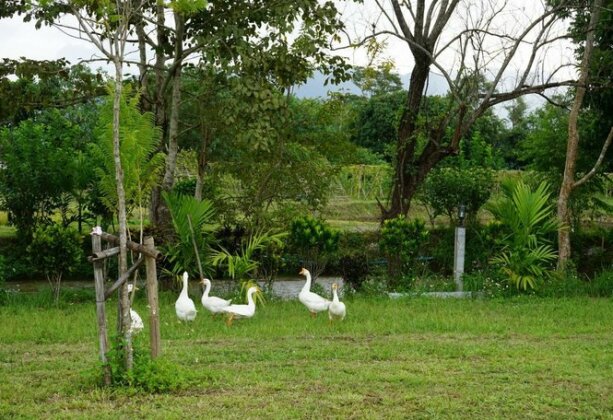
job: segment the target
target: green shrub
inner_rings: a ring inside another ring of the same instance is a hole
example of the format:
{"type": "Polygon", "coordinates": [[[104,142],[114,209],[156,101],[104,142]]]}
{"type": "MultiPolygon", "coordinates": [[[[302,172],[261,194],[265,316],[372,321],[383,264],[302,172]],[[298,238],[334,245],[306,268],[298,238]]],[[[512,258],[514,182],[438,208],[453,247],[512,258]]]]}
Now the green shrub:
{"type": "Polygon", "coordinates": [[[387,276],[370,276],[365,279],[361,285],[361,293],[368,296],[387,296],[388,290],[387,280],[387,276]]]}
{"type": "Polygon", "coordinates": [[[361,284],[372,271],[372,267],[373,263],[381,258],[378,246],[378,232],[342,232],[340,236],[338,255],[338,271],[346,282],[355,290],[360,290],[361,284]]]}
{"type": "Polygon", "coordinates": [[[483,293],[484,296],[489,297],[506,297],[517,293],[516,289],[510,287],[509,283],[506,278],[496,271],[486,270],[476,270],[476,271],[465,273],[462,277],[464,291],[477,292],[483,293]]]}
{"type": "Polygon", "coordinates": [[[488,201],[494,186],[494,174],[492,170],[480,167],[461,168],[457,167],[442,167],[433,169],[428,176],[419,199],[430,209],[432,218],[443,214],[447,215],[451,223],[456,223],[457,208],[463,203],[466,207],[467,217],[474,222],[479,209],[488,201]]]}
{"type": "Polygon", "coordinates": [[[294,219],[290,225],[290,232],[288,240],[291,251],[292,250],[302,257],[305,266],[312,274],[316,279],[323,271],[327,263],[333,255],[337,252],[339,246],[340,232],[332,228],[325,221],[309,216],[294,219]]]}
{"type": "Polygon", "coordinates": [[[71,228],[66,228],[59,225],[51,225],[47,226],[39,226],[34,232],[31,244],[27,247],[29,257],[36,271],[45,275],[53,291],[55,304],[59,303],[61,282],[64,275],[74,271],[79,265],[84,256],[81,246],[81,238],[78,232],[71,228]]]}
{"type": "Polygon", "coordinates": [[[381,230],[381,235],[379,245],[381,250],[386,256],[388,260],[388,272],[392,278],[398,278],[405,274],[415,273],[417,265],[416,262],[422,248],[428,239],[429,233],[425,227],[425,223],[418,219],[411,221],[402,216],[385,221],[381,230]]]}

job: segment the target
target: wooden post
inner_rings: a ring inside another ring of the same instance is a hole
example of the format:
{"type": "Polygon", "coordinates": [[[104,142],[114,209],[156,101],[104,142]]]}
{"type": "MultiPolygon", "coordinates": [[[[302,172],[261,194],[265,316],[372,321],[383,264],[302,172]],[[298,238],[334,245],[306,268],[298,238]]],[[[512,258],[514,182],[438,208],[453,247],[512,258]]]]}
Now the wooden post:
{"type": "Polygon", "coordinates": [[[145,247],[150,251],[149,255],[145,254],[146,272],[147,283],[146,283],[148,302],[150,310],[150,331],[151,357],[154,358],[158,357],[161,353],[161,340],[160,329],[159,310],[158,285],[156,267],[156,259],[150,255],[155,255],[154,239],[151,237],[146,237],[144,240],[145,247]]]}
{"type": "MultiPolygon", "coordinates": [[[[96,298],[96,306],[98,330],[100,353],[100,358],[103,365],[104,385],[111,385],[111,372],[107,357],[108,346],[107,331],[105,309],[105,298],[103,266],[103,262],[100,260],[93,262],[96,298]]],[[[92,234],[92,248],[93,252],[101,252],[101,239],[100,235],[92,234]]]]}

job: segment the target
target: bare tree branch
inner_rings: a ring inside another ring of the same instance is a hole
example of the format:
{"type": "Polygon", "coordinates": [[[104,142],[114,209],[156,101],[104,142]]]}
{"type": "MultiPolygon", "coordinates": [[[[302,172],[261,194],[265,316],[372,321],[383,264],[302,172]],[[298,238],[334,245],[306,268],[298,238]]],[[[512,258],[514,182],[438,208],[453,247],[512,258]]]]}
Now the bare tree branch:
{"type": "Polygon", "coordinates": [[[596,174],[604,159],[610,145],[613,139],[613,126],[610,130],[608,135],[602,148],[599,156],[597,160],[591,170],[573,184],[573,188],[576,188],[584,184],[596,174]]]}

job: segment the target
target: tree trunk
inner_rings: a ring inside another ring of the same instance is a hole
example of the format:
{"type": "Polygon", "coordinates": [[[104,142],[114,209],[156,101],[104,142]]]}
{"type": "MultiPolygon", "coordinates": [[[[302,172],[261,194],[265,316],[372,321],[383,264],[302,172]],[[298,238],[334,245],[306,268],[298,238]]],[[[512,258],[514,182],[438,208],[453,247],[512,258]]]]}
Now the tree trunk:
{"type": "Polygon", "coordinates": [[[178,150],[179,112],[181,97],[181,64],[183,52],[182,46],[182,42],[184,31],[184,18],[179,12],[174,12],[176,37],[174,55],[175,60],[171,72],[171,89],[170,112],[168,124],[168,138],[166,162],[164,176],[162,181],[161,190],[159,188],[154,194],[156,195],[153,219],[162,235],[166,236],[167,232],[171,231],[171,219],[169,211],[167,207],[161,198],[161,191],[170,191],[174,184],[174,176],[176,165],[178,150]]]}
{"type": "Polygon", "coordinates": [[[197,176],[195,192],[195,198],[202,201],[202,193],[205,175],[206,168],[208,163],[207,159],[207,155],[208,147],[210,136],[210,131],[205,127],[203,121],[202,126],[202,142],[198,151],[197,168],[197,176]]]}
{"type": "MultiPolygon", "coordinates": [[[[155,78],[156,82],[155,93],[155,97],[151,100],[155,105],[155,117],[156,125],[161,128],[162,134],[162,141],[160,147],[160,151],[165,151],[164,142],[167,137],[167,122],[166,103],[164,85],[165,78],[164,73],[166,58],[164,51],[164,47],[167,43],[165,24],[165,13],[163,4],[158,2],[156,15],[157,17],[156,25],[157,31],[157,47],[155,69],[155,78]]],[[[162,202],[161,191],[161,187],[157,186],[153,188],[150,204],[150,221],[155,226],[160,226],[159,208],[162,202]]]]}
{"type": "Polygon", "coordinates": [[[558,242],[559,250],[558,269],[563,271],[566,267],[571,256],[570,229],[570,210],[568,204],[573,191],[576,186],[575,177],[579,138],[578,127],[578,120],[586,90],[589,73],[589,64],[594,45],[595,29],[599,19],[602,0],[595,0],[592,6],[590,21],[588,27],[583,56],[579,70],[580,74],[575,99],[569,115],[568,126],[568,133],[565,168],[557,205],[557,215],[561,226],[558,230],[558,242]]]}
{"type": "Polygon", "coordinates": [[[382,209],[382,220],[394,218],[400,215],[405,215],[408,211],[415,187],[414,176],[411,170],[416,144],[416,127],[419,110],[423,96],[423,92],[428,78],[430,66],[429,58],[423,54],[416,56],[416,63],[412,71],[406,104],[401,119],[398,131],[396,160],[394,170],[394,181],[391,194],[389,209],[382,209]]]}
{"type": "MultiPolygon", "coordinates": [[[[121,160],[120,149],[120,113],[122,89],[122,63],[120,57],[115,56],[115,87],[113,107],[113,154],[115,166],[115,175],[118,203],[118,216],[120,245],[119,262],[119,278],[127,271],[127,215],[124,184],[124,177],[121,160]]],[[[126,370],[132,370],[133,364],[133,357],[130,327],[131,323],[130,314],[129,296],[126,282],[120,289],[120,317],[121,333],[124,337],[125,365],[126,370]]]]}

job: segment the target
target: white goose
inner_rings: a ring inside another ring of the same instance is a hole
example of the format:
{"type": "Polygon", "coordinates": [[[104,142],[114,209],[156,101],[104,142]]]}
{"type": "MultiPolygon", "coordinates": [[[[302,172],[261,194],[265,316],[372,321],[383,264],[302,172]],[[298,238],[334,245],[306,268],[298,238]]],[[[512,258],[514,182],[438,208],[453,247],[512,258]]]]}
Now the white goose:
{"type": "MultiPolygon", "coordinates": [[[[135,335],[144,329],[144,324],[142,319],[136,311],[130,308],[130,316],[131,320],[130,333],[135,335]]],[[[135,291],[139,289],[133,286],[132,284],[128,284],[128,293],[132,293],[133,289],[135,291]]]]}
{"type": "Polygon", "coordinates": [[[191,321],[195,319],[197,312],[195,305],[193,301],[188,295],[188,273],[184,271],[183,276],[183,286],[180,295],[175,304],[176,315],[180,320],[185,321],[191,321]]]}
{"type": "Polygon", "coordinates": [[[332,286],[333,296],[333,300],[328,309],[329,319],[331,323],[334,320],[344,320],[346,313],[346,308],[344,303],[339,301],[337,292],[338,286],[335,282],[332,286]]]}
{"type": "Polygon", "coordinates": [[[253,299],[253,294],[259,290],[257,286],[253,286],[248,289],[247,294],[248,304],[233,304],[226,306],[221,310],[229,315],[226,321],[227,326],[232,326],[232,321],[236,318],[249,318],[253,317],[255,313],[256,307],[255,303],[253,299]]]}
{"type": "Polygon", "coordinates": [[[218,297],[212,296],[208,296],[211,288],[211,281],[205,277],[201,282],[205,287],[201,300],[203,307],[211,312],[213,316],[219,313],[224,313],[223,309],[231,304],[231,300],[226,300],[218,297]]]}
{"type": "Polygon", "coordinates": [[[305,268],[302,268],[299,274],[306,276],[306,282],[299,294],[299,298],[300,302],[306,306],[310,312],[312,317],[316,317],[317,313],[323,311],[327,310],[331,303],[329,300],[322,297],[317,294],[310,291],[311,283],[312,280],[310,272],[305,268]]]}

